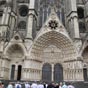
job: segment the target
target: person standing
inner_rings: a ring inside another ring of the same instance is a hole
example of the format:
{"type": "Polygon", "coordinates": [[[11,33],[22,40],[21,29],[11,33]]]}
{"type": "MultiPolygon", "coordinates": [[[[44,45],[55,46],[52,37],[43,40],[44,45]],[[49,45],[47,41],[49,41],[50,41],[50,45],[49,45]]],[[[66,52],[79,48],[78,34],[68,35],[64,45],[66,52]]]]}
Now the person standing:
{"type": "Polygon", "coordinates": [[[30,88],[30,85],[27,81],[25,84],[25,88],[30,88]]]}
{"type": "Polygon", "coordinates": [[[11,82],[10,81],[7,87],[8,88],[13,88],[13,86],[11,82]]]}
{"type": "Polygon", "coordinates": [[[3,88],[2,82],[0,80],[0,88],[3,88]]]}
{"type": "Polygon", "coordinates": [[[59,87],[60,88],[62,88],[62,82],[60,82],[59,87]]]}
{"type": "Polygon", "coordinates": [[[53,82],[51,83],[46,87],[49,88],[55,88],[55,84],[53,82]]]}
{"type": "Polygon", "coordinates": [[[54,88],[59,88],[59,84],[57,83],[56,83],[54,88]]]}
{"type": "Polygon", "coordinates": [[[35,81],[33,84],[32,82],[31,88],[37,88],[37,83],[35,81]]]}
{"type": "Polygon", "coordinates": [[[67,88],[75,88],[70,82],[67,88]]]}
{"type": "Polygon", "coordinates": [[[68,88],[68,87],[65,83],[65,81],[62,86],[62,88],[68,88]]]}
{"type": "Polygon", "coordinates": [[[45,81],[43,84],[44,88],[47,88],[46,85],[45,81]]]}
{"type": "Polygon", "coordinates": [[[42,82],[40,82],[37,87],[38,88],[44,88],[44,84],[43,86],[42,82]]]}
{"type": "Polygon", "coordinates": [[[22,88],[21,84],[18,82],[15,84],[15,88],[22,88]]]}

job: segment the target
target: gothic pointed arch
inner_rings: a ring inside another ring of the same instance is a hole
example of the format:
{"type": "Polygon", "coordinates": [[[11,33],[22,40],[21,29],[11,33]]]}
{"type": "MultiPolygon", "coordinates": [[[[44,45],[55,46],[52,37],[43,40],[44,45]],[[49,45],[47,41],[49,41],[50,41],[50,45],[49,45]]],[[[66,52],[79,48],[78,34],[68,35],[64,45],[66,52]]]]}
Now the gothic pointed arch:
{"type": "MultiPolygon", "coordinates": [[[[4,51],[4,55],[8,56],[10,53],[10,52],[13,53],[11,52],[15,53],[15,50],[18,50],[17,53],[19,50],[20,54],[23,54],[23,56],[27,53],[26,50],[25,45],[24,47],[23,41],[19,33],[20,32],[15,32],[12,38],[8,44],[6,44],[4,51]]],[[[14,53],[14,55],[15,55],[15,54],[14,53]]]]}
{"type": "MultiPolygon", "coordinates": [[[[69,55],[70,54],[70,57],[72,54],[72,56],[75,55],[76,55],[76,51],[74,47],[74,46],[69,38],[61,33],[60,33],[56,31],[48,31],[50,32],[46,32],[44,33],[36,39],[35,40],[31,50],[31,54],[35,54],[32,56],[35,58],[37,57],[34,57],[36,52],[36,54],[42,53],[44,49],[48,47],[50,45],[54,45],[59,49],[62,51],[63,51],[64,55],[65,56],[66,54],[65,60],[68,59],[69,55]],[[72,52],[71,55],[70,52],[71,52],[72,52]]],[[[70,58],[73,59],[75,58],[70,58]]]]}
{"type": "Polygon", "coordinates": [[[54,65],[54,80],[55,82],[59,82],[63,81],[63,68],[61,64],[57,63],[54,65]]]}
{"type": "Polygon", "coordinates": [[[47,81],[50,82],[51,80],[52,72],[52,68],[50,64],[49,63],[45,63],[44,65],[43,63],[42,72],[42,79],[43,81],[47,81]]]}
{"type": "Polygon", "coordinates": [[[10,59],[12,61],[19,61],[23,59],[24,59],[26,52],[26,50],[23,44],[19,43],[9,43],[5,49],[4,51],[4,55],[8,57],[8,59],[10,59]]]}
{"type": "Polygon", "coordinates": [[[16,44],[14,44],[9,47],[8,48],[6,52],[6,55],[12,58],[13,57],[18,58],[22,58],[24,54],[24,53],[20,45],[16,44]]]}
{"type": "Polygon", "coordinates": [[[87,81],[88,81],[88,46],[86,46],[83,51],[82,53],[83,61],[83,65],[84,63],[83,68],[83,72],[84,80],[87,81]]]}

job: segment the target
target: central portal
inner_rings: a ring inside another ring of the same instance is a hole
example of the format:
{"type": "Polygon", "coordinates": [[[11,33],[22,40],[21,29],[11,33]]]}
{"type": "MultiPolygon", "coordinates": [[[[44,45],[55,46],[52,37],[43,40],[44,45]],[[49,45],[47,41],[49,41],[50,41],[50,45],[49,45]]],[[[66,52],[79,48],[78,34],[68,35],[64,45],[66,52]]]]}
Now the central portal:
{"type": "MultiPolygon", "coordinates": [[[[40,35],[35,39],[34,44],[31,51],[31,55],[33,60],[39,60],[40,62],[42,61],[40,69],[41,69],[41,73],[43,73],[38,75],[40,75],[40,76],[39,76],[41,80],[49,82],[51,81],[60,82],[66,80],[68,80],[69,79],[68,74],[69,74],[66,66],[69,64],[65,61],[68,61],[69,58],[70,60],[74,58],[71,58],[76,54],[74,48],[74,47],[71,42],[69,38],[67,38],[69,37],[65,35],[55,31],[50,31],[45,33],[41,35],[40,35]],[[41,76],[41,75],[42,75],[42,79],[41,76]]],[[[68,68],[70,68],[69,66],[68,68]]]]}

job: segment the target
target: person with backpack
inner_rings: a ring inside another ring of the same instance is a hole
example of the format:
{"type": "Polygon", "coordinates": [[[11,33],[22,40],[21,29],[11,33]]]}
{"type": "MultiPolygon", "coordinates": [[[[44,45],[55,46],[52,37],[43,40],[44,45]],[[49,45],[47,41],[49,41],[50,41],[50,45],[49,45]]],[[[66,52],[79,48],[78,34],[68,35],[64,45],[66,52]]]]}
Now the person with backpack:
{"type": "Polygon", "coordinates": [[[15,88],[22,88],[21,84],[18,82],[15,84],[15,88]]]}

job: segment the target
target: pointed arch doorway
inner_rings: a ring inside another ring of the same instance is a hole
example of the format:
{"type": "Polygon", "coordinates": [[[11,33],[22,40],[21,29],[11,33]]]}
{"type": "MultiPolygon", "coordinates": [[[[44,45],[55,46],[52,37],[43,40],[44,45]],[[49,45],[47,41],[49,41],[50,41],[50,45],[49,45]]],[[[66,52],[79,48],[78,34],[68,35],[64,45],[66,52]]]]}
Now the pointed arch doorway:
{"type": "Polygon", "coordinates": [[[13,80],[14,80],[15,74],[15,65],[11,65],[11,74],[10,79],[13,80]]]}
{"type": "Polygon", "coordinates": [[[63,68],[61,64],[58,63],[54,65],[54,80],[55,82],[59,82],[63,81],[63,68]]]}
{"type": "Polygon", "coordinates": [[[83,70],[84,81],[88,81],[88,46],[86,47],[85,48],[82,54],[83,58],[84,65],[83,70]]]}
{"type": "Polygon", "coordinates": [[[17,80],[21,80],[21,76],[22,66],[20,65],[18,65],[18,69],[17,76],[17,80]]]}
{"type": "Polygon", "coordinates": [[[50,82],[51,80],[52,72],[52,68],[50,64],[49,63],[45,63],[42,68],[42,79],[43,81],[47,81],[50,82]]]}

